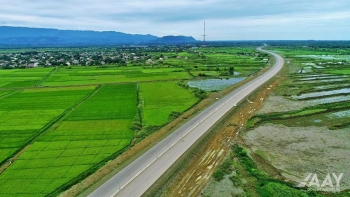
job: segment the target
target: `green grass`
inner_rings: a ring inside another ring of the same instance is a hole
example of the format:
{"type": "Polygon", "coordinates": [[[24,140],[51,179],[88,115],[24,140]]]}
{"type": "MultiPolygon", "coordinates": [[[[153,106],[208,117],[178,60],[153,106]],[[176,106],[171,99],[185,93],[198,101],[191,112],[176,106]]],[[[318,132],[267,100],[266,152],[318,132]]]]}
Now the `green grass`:
{"type": "Polygon", "coordinates": [[[68,89],[57,90],[53,90],[49,88],[41,89],[37,92],[25,91],[13,94],[7,97],[0,99],[0,145],[0,150],[2,154],[0,156],[0,162],[2,162],[9,157],[26,143],[31,137],[35,135],[51,121],[53,120],[93,90],[93,86],[89,88],[85,88],[81,90],[76,89],[72,90],[68,89]]]}
{"type": "MultiPolygon", "coordinates": [[[[236,181],[241,182],[242,177],[239,176],[245,175],[244,180],[250,180],[250,182],[243,184],[237,184],[239,185],[243,185],[243,188],[247,193],[248,197],[250,193],[256,192],[262,197],[312,197],[321,197],[323,196],[316,193],[307,191],[297,188],[293,187],[293,184],[291,183],[280,181],[279,179],[271,178],[265,173],[259,169],[257,167],[255,163],[249,155],[247,150],[237,145],[232,146],[232,150],[239,161],[239,165],[243,168],[244,172],[240,172],[236,175],[230,178],[231,181],[236,181]],[[254,191],[248,190],[246,188],[248,185],[255,186],[254,191]]],[[[237,171],[241,168],[238,168],[237,171]]]]}
{"type": "Polygon", "coordinates": [[[15,92],[12,90],[3,90],[1,91],[0,92],[0,98],[10,94],[11,93],[15,92]]]}
{"type": "Polygon", "coordinates": [[[284,48],[273,48],[273,46],[271,50],[273,50],[277,52],[286,56],[306,55],[338,55],[344,53],[333,49],[320,49],[316,50],[312,48],[300,48],[302,47],[294,48],[288,48],[290,49],[284,48]]]}
{"type": "Polygon", "coordinates": [[[183,112],[189,108],[199,100],[194,96],[189,90],[182,87],[173,82],[160,82],[156,83],[140,83],[140,89],[144,105],[143,110],[143,124],[146,126],[157,126],[165,124],[169,121],[169,115],[173,112],[183,112]]]}
{"type": "Polygon", "coordinates": [[[80,89],[81,90],[75,89],[69,89],[56,91],[52,91],[48,88],[42,90],[44,91],[25,91],[15,94],[9,96],[0,100],[0,111],[28,110],[42,110],[51,109],[49,110],[58,109],[66,109],[67,107],[72,105],[72,98],[81,98],[81,95],[85,95],[93,90],[93,86],[88,88],[80,89]]]}
{"type": "Polygon", "coordinates": [[[44,196],[51,193],[60,192],[60,188],[65,185],[69,185],[73,184],[75,179],[80,176],[85,176],[93,171],[94,167],[112,156],[129,145],[134,137],[134,133],[130,128],[133,119],[137,112],[136,107],[137,103],[136,94],[136,84],[125,84],[121,85],[109,85],[103,86],[87,100],[80,105],[61,122],[52,127],[38,138],[5,172],[0,175],[0,183],[2,183],[0,195],[9,195],[16,194],[44,196]],[[10,187],[15,184],[21,184],[21,187],[10,187]]]}
{"type": "Polygon", "coordinates": [[[38,83],[54,69],[52,68],[33,68],[31,69],[18,69],[4,70],[0,70],[0,88],[11,88],[28,87],[36,85],[38,83]]]}
{"type": "Polygon", "coordinates": [[[205,48],[195,51],[162,53],[170,58],[158,63],[156,57],[161,52],[148,52],[156,63],[152,65],[130,61],[126,67],[115,67],[111,65],[107,65],[103,68],[95,66],[81,66],[46,68],[0,70],[0,162],[8,158],[25,145],[31,142],[27,149],[14,161],[10,167],[0,174],[0,196],[36,196],[57,195],[65,188],[79,181],[128,148],[137,131],[132,129],[136,121],[140,125],[140,129],[146,128],[142,136],[147,136],[149,130],[159,128],[195,104],[198,100],[192,91],[176,84],[181,79],[192,79],[194,75],[201,73],[215,77],[222,75],[232,66],[243,75],[248,75],[257,71],[266,65],[262,57],[257,56],[254,48],[222,47],[218,48],[205,48]],[[138,92],[141,103],[138,107],[138,92]],[[138,118],[139,111],[142,118],[138,118]]]}
{"type": "Polygon", "coordinates": [[[41,84],[44,86],[56,86],[75,85],[98,84],[112,83],[131,82],[163,80],[188,79],[192,77],[188,73],[181,69],[169,68],[151,68],[145,69],[142,67],[110,68],[88,67],[73,67],[70,69],[64,68],[60,68],[56,71],[41,84]]]}
{"type": "Polygon", "coordinates": [[[49,131],[48,133],[44,135],[39,138],[40,141],[45,141],[49,142],[53,140],[68,140],[66,141],[73,140],[94,140],[98,139],[103,140],[113,139],[113,138],[117,137],[121,139],[128,139],[133,138],[133,133],[129,130],[132,120],[130,119],[118,119],[114,120],[96,120],[74,121],[66,121],[62,122],[56,130],[49,131]]]}
{"type": "Polygon", "coordinates": [[[70,115],[66,120],[88,120],[111,119],[133,119],[136,113],[136,90],[136,84],[125,84],[121,85],[112,85],[104,86],[91,98],[76,110],[72,113],[70,115]]]}
{"type": "Polygon", "coordinates": [[[324,109],[320,108],[322,109],[309,109],[294,113],[287,114],[279,116],[282,118],[290,118],[304,116],[310,115],[322,112],[326,112],[327,110],[328,109],[324,109]]]}
{"type": "Polygon", "coordinates": [[[266,66],[266,62],[261,60],[269,57],[263,57],[255,56],[255,54],[260,54],[255,51],[255,48],[224,47],[220,47],[216,48],[201,48],[196,51],[202,54],[184,52],[176,54],[164,54],[172,58],[163,61],[163,65],[178,66],[182,66],[185,70],[189,70],[194,76],[198,76],[200,74],[205,74],[206,76],[210,76],[217,77],[222,75],[228,71],[229,67],[234,67],[236,71],[240,72],[242,76],[247,76],[259,70],[263,67],[266,66]],[[181,58],[176,58],[178,56],[181,58]]]}
{"type": "Polygon", "coordinates": [[[350,69],[336,69],[338,70],[334,70],[330,71],[330,73],[335,74],[350,74],[350,69]]]}

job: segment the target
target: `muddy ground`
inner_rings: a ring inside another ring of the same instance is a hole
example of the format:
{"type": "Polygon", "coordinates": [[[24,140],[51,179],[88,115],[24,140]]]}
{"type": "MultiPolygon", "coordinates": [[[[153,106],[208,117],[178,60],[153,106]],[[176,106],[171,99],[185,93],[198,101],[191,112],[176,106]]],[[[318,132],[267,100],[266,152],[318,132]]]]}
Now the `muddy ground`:
{"type": "Polygon", "coordinates": [[[277,96],[273,94],[267,98],[265,104],[264,102],[264,106],[258,112],[257,110],[257,114],[261,113],[262,114],[270,113],[275,112],[284,112],[296,110],[299,110],[306,107],[314,105],[316,105],[310,102],[300,101],[295,101],[285,98],[282,96],[277,96]]]}
{"type": "Polygon", "coordinates": [[[347,139],[350,139],[350,129],[330,130],[326,127],[287,127],[282,125],[266,124],[246,133],[243,137],[247,146],[254,152],[261,155],[276,168],[282,171],[282,176],[286,177],[289,181],[297,183],[302,181],[308,173],[316,173],[322,183],[328,173],[345,173],[340,184],[341,190],[350,189],[350,173],[349,169],[350,153],[350,144],[347,139]]]}

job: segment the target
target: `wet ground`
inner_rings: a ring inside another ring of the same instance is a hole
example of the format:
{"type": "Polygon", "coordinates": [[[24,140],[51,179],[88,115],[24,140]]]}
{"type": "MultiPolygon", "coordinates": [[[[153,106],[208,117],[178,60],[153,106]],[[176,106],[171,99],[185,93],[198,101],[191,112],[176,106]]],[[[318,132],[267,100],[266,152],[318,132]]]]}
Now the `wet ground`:
{"type": "Polygon", "coordinates": [[[196,88],[206,91],[216,91],[225,89],[230,86],[238,83],[244,80],[246,78],[244,77],[238,77],[240,78],[216,79],[209,79],[199,80],[189,81],[188,83],[189,87],[196,88]]]}

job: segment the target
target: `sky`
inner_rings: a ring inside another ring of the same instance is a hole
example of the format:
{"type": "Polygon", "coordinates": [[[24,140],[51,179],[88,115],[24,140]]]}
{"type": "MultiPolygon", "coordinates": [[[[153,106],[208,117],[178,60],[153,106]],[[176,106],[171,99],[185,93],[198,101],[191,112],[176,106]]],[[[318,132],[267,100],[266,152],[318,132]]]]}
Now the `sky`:
{"type": "Polygon", "coordinates": [[[344,0],[190,0],[70,0],[0,0],[0,26],[10,26],[33,27],[78,30],[113,31],[135,34],[150,34],[158,36],[175,35],[193,36],[196,40],[202,40],[204,20],[206,24],[206,40],[350,40],[350,0],[344,0]]]}

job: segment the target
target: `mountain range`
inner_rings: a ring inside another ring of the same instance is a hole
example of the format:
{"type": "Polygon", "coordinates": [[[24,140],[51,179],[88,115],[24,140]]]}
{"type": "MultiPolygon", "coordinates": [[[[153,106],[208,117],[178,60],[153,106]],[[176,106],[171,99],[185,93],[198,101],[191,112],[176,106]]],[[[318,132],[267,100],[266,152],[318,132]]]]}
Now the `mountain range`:
{"type": "Polygon", "coordinates": [[[112,31],[104,31],[100,32],[96,31],[68,30],[64,30],[41,28],[18,27],[4,26],[0,26],[0,46],[87,46],[110,45],[135,44],[175,44],[197,42],[193,37],[181,36],[169,36],[159,37],[152,35],[130,34],[112,31]]]}

